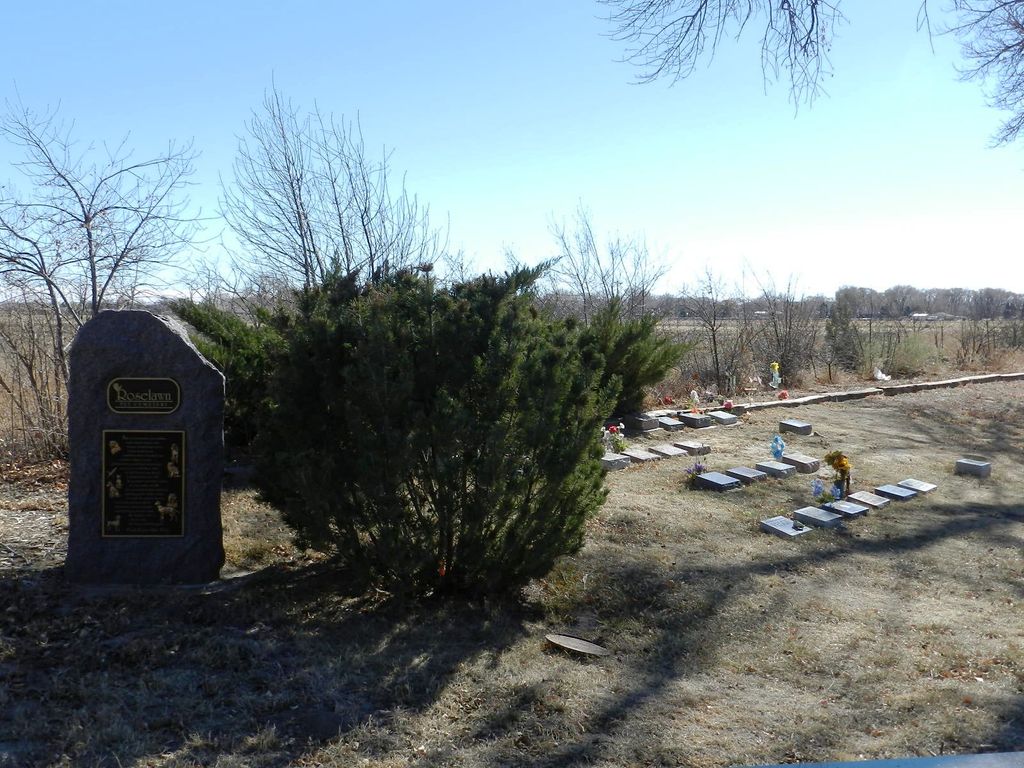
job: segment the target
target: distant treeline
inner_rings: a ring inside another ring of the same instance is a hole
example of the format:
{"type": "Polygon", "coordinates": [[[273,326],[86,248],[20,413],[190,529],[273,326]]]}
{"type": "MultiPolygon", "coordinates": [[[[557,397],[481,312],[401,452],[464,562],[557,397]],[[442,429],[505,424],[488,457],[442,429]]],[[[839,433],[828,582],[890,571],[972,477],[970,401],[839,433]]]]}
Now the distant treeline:
{"type": "MultiPolygon", "coordinates": [[[[820,295],[803,297],[803,303],[814,306],[820,318],[829,318],[838,305],[853,318],[897,319],[918,316],[933,319],[1024,319],[1024,294],[996,288],[987,288],[976,290],[958,288],[944,289],[920,289],[910,286],[900,285],[881,291],[861,287],[845,286],[837,290],[833,298],[820,295]]],[[[663,316],[685,318],[694,316],[694,299],[699,296],[684,295],[680,296],[659,295],[650,299],[647,306],[663,316]]],[[[770,310],[769,302],[763,297],[720,297],[720,318],[737,317],[770,310]]]]}

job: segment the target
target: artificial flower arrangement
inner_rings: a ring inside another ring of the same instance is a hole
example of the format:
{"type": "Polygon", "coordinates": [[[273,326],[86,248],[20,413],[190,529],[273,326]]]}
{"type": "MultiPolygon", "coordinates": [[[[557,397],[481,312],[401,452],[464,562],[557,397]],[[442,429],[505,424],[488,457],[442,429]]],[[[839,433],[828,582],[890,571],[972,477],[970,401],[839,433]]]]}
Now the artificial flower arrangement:
{"type": "Polygon", "coordinates": [[[607,425],[602,430],[602,442],[606,451],[614,453],[620,453],[628,446],[623,435],[625,428],[623,423],[607,425]]]}
{"type": "Polygon", "coordinates": [[[833,451],[825,455],[824,460],[835,472],[835,476],[833,488],[833,493],[836,498],[842,498],[850,493],[852,464],[847,456],[840,451],[833,451]]]}

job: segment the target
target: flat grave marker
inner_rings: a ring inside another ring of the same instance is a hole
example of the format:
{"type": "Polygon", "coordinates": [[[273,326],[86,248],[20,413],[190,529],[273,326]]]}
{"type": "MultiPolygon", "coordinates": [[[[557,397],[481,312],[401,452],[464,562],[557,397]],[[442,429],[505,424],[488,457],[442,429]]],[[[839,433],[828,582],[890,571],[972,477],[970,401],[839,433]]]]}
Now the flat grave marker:
{"type": "Polygon", "coordinates": [[[795,467],[797,471],[803,474],[811,474],[817,472],[821,466],[819,460],[804,454],[792,452],[784,452],[781,461],[782,463],[789,464],[795,467]]]}
{"type": "Polygon", "coordinates": [[[667,443],[650,446],[648,449],[650,452],[658,454],[664,457],[674,457],[688,455],[686,451],[667,443]]]}
{"type": "Polygon", "coordinates": [[[658,417],[659,426],[667,431],[677,431],[683,429],[685,425],[679,420],[668,416],[658,417]]]}
{"type": "Polygon", "coordinates": [[[738,420],[737,416],[731,413],[724,411],[712,411],[707,414],[708,417],[717,424],[725,426],[729,426],[737,424],[738,420]]]}
{"type": "Polygon", "coordinates": [[[632,431],[643,432],[658,428],[660,426],[658,418],[649,414],[643,413],[638,414],[631,414],[624,417],[623,422],[626,428],[632,431]]]}
{"type": "Polygon", "coordinates": [[[843,515],[820,508],[807,506],[793,512],[793,517],[798,521],[812,526],[826,528],[836,528],[840,526],[843,519],[843,515]]]}
{"type": "Polygon", "coordinates": [[[767,473],[747,467],[742,466],[732,468],[726,470],[725,474],[735,478],[744,484],[749,484],[767,479],[768,475],[767,473]]]}
{"type": "Polygon", "coordinates": [[[622,455],[629,457],[634,463],[641,463],[659,460],[664,457],[643,449],[637,448],[629,448],[622,451],[622,455]]]}
{"type": "Polygon", "coordinates": [[[919,494],[911,489],[892,484],[885,484],[874,489],[876,494],[898,501],[905,501],[915,497],[919,494]]]}
{"type": "Polygon", "coordinates": [[[739,480],[723,473],[713,471],[698,475],[696,479],[696,484],[699,488],[718,491],[720,492],[739,488],[741,484],[739,480]]]}
{"type": "Polygon", "coordinates": [[[794,419],[779,421],[778,430],[781,433],[788,432],[800,435],[811,435],[813,431],[812,425],[806,422],[794,419]]]}
{"type": "Polygon", "coordinates": [[[759,524],[762,531],[786,538],[794,538],[809,533],[812,529],[799,521],[795,521],[785,516],[777,516],[772,518],[761,520],[759,524]]]}
{"type": "Polygon", "coordinates": [[[955,467],[955,473],[959,475],[970,475],[982,478],[986,478],[990,476],[991,472],[991,463],[982,459],[966,458],[957,459],[955,467]]]}
{"type": "Polygon", "coordinates": [[[921,494],[926,494],[931,492],[938,488],[936,484],[926,482],[911,478],[898,482],[899,486],[915,491],[921,494]]]}
{"type": "Polygon", "coordinates": [[[672,445],[685,451],[688,455],[696,456],[707,455],[712,451],[709,445],[696,441],[675,441],[672,445]]]}
{"type": "Polygon", "coordinates": [[[791,476],[796,472],[796,468],[792,465],[771,460],[762,462],[755,464],[756,469],[767,474],[777,478],[785,478],[791,476]]]}
{"type": "Polygon", "coordinates": [[[629,456],[621,454],[608,452],[602,458],[602,466],[605,470],[614,471],[627,468],[633,463],[629,456]]]}
{"type": "Polygon", "coordinates": [[[704,414],[686,413],[679,413],[679,419],[688,427],[698,429],[706,428],[712,426],[712,421],[710,417],[704,414]]]}
{"type": "Polygon", "coordinates": [[[845,500],[836,500],[822,505],[823,509],[840,514],[846,517],[856,517],[865,515],[870,511],[868,506],[855,503],[845,500]]]}
{"type": "Polygon", "coordinates": [[[847,499],[872,508],[879,509],[884,507],[890,504],[890,499],[880,495],[866,491],[860,491],[847,495],[847,499]]]}

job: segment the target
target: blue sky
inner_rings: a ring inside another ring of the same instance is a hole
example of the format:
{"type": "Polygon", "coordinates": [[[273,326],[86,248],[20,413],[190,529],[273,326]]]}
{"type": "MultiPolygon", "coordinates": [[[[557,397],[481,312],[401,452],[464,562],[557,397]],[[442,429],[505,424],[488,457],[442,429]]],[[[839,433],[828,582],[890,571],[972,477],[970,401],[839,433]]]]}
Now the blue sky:
{"type": "MultiPolygon", "coordinates": [[[[37,110],[58,104],[81,140],[115,141],[128,132],[139,157],[159,152],[169,140],[193,140],[200,153],[192,198],[207,216],[216,212],[220,174],[228,177],[239,134],[272,83],[297,104],[360,119],[367,146],[393,149],[392,167],[439,221],[450,221],[450,243],[466,252],[478,269],[503,269],[507,248],[528,264],[555,254],[551,223],[571,219],[580,203],[589,210],[596,232],[645,238],[652,256],[670,268],[660,288],[673,292],[695,283],[708,267],[729,284],[794,281],[799,292],[831,294],[838,286],[999,287],[1024,293],[1019,227],[1024,199],[1024,146],[989,147],[1001,115],[986,106],[979,84],[957,81],[957,43],[915,31],[917,2],[849,1],[833,50],[829,95],[795,111],[784,83],[763,86],[755,22],[740,43],[724,39],[715,60],[683,82],[638,85],[596,2],[589,0],[508,3],[186,2],[167,4],[116,2],[80,4],[17,3],[5,9],[5,34],[0,50],[0,92],[37,110]]],[[[11,177],[12,149],[0,144],[0,179],[11,177]]]]}

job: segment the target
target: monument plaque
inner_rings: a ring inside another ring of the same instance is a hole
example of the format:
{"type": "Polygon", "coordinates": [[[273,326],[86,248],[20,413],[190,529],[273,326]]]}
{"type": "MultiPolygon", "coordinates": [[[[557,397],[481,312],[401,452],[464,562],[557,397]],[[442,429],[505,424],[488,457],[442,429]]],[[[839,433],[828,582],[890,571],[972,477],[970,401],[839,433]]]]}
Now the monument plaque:
{"type": "Polygon", "coordinates": [[[181,431],[111,431],[103,431],[103,486],[102,535],[106,537],[117,536],[183,536],[185,513],[185,433],[181,431]]]}

